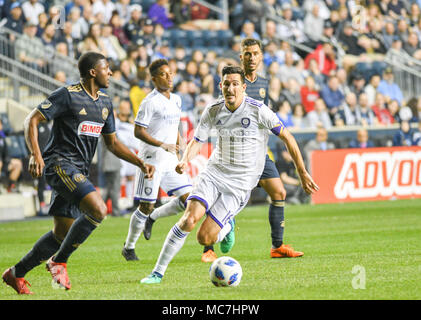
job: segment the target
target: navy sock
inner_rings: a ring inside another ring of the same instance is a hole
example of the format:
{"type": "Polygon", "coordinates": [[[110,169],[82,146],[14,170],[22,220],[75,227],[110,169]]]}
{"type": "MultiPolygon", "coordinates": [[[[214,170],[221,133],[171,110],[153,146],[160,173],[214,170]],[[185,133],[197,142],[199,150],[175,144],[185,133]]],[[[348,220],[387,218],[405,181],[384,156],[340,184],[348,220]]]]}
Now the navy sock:
{"type": "Polygon", "coordinates": [[[55,236],[52,231],[45,234],[37,241],[33,247],[15,266],[15,277],[21,278],[25,276],[27,272],[31,270],[42,263],[43,261],[47,260],[59,250],[60,246],[60,242],[55,236]]]}
{"type": "Polygon", "coordinates": [[[203,253],[208,252],[206,251],[210,250],[214,251],[214,246],[212,245],[210,246],[204,246],[204,248],[203,253]]]}
{"type": "Polygon", "coordinates": [[[272,200],[272,204],[270,204],[269,213],[269,220],[271,228],[272,247],[277,248],[283,244],[284,224],[285,224],[284,219],[284,208],[285,200],[272,200]]]}
{"type": "Polygon", "coordinates": [[[83,243],[96,228],[100,223],[100,222],[87,215],[82,215],[75,221],[69,230],[59,250],[53,259],[54,262],[61,263],[66,263],[71,254],[83,243]]]}

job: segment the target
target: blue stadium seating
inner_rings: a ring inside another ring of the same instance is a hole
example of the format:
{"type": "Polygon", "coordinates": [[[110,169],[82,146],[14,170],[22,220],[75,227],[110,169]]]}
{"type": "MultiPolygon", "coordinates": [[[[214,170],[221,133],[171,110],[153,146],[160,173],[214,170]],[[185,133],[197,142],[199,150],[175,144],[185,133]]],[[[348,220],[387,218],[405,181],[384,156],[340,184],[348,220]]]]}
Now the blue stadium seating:
{"type": "Polygon", "coordinates": [[[17,136],[19,135],[13,135],[5,138],[5,141],[7,148],[8,157],[13,158],[17,158],[22,159],[27,157],[28,156],[28,152],[27,151],[26,146],[22,147],[22,143],[24,143],[24,139],[23,135],[17,136]]]}

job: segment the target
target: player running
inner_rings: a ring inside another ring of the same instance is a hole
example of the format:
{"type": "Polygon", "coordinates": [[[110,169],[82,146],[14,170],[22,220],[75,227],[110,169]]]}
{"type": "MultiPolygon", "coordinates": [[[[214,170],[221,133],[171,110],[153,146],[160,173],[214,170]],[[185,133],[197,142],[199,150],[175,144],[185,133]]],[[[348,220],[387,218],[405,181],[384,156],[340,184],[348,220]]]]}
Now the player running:
{"type": "MultiPolygon", "coordinates": [[[[142,280],[141,283],[148,284],[160,283],[169,264],[184,244],[186,238],[203,216],[207,215],[199,228],[197,235],[198,242],[207,247],[223,240],[233,227],[231,222],[234,218],[247,204],[251,191],[258,183],[264,167],[268,136],[267,130],[270,130],[284,142],[293,159],[302,183],[303,189],[310,194],[318,190],[318,187],[306,170],[299,148],[294,138],[278,119],[274,112],[261,102],[245,96],[246,86],[244,72],[241,68],[233,66],[225,66],[222,71],[222,80],[220,84],[224,98],[206,108],[203,113],[193,139],[189,144],[176,170],[180,174],[185,172],[189,161],[193,159],[201,149],[203,142],[207,141],[211,130],[216,130],[217,136],[216,146],[208,162],[206,169],[199,174],[198,179],[188,199],[187,207],[184,214],[169,232],[164,243],[157,262],[151,274],[142,280]]],[[[227,253],[231,249],[227,246],[227,253]]]]}
{"type": "Polygon", "coordinates": [[[144,228],[146,220],[150,214],[155,219],[176,214],[184,210],[187,198],[192,188],[192,184],[187,174],[180,175],[175,172],[175,168],[179,161],[176,154],[182,139],[178,131],[181,113],[181,99],[178,95],[171,93],[173,86],[173,76],[166,59],[159,59],[152,62],[149,69],[155,88],[141,103],[135,122],[135,136],[140,139],[139,156],[149,163],[154,165],[156,169],[153,179],[147,179],[142,171],[137,170],[135,189],[135,199],[140,201],[139,206],[132,215],[126,241],[122,250],[122,254],[126,260],[138,260],[135,251],[135,245],[144,228]],[[176,197],[166,204],[154,210],[160,186],[169,196],[175,195],[176,197]]]}
{"type": "Polygon", "coordinates": [[[46,267],[51,274],[53,287],[69,290],[71,286],[67,271],[67,262],[70,256],[91,234],[107,215],[107,208],[100,194],[88,178],[88,171],[101,133],[108,149],[118,157],[139,167],[149,179],[153,176],[154,167],[146,164],[116,138],[114,117],[112,103],[109,97],[98,89],[109,87],[111,73],[107,59],[99,53],[87,52],[80,57],[78,64],[81,81],[74,85],[57,89],[49,97],[30,113],[25,122],[24,127],[26,141],[31,154],[29,162],[29,171],[34,179],[44,174],[47,182],[53,189],[49,214],[54,217],[53,229],[41,237],[27,254],[15,265],[7,269],[2,276],[3,280],[19,294],[32,294],[24,277],[32,269],[47,260],[46,267]],[[38,123],[53,120],[53,125],[48,144],[42,154],[38,142],[38,123]]]}

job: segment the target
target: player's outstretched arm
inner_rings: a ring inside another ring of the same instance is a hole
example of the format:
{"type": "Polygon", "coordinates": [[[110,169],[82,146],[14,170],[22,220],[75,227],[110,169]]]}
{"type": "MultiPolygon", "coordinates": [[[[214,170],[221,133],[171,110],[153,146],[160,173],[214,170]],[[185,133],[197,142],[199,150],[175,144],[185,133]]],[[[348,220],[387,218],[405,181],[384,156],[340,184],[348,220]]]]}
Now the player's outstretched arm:
{"type": "Polygon", "coordinates": [[[26,118],[24,122],[24,130],[25,140],[27,145],[30,152],[29,166],[28,168],[30,173],[33,178],[41,177],[45,165],[44,163],[38,141],[38,125],[42,122],[46,121],[43,115],[35,108],[26,118]]]}
{"type": "Polygon", "coordinates": [[[137,166],[146,174],[146,178],[152,178],[155,168],[154,166],[147,164],[142,160],[135,155],[130,149],[118,140],[115,133],[110,134],[104,134],[102,135],[104,139],[106,145],[109,150],[115,155],[119,158],[126,161],[131,163],[137,166]]]}
{"type": "Polygon", "coordinates": [[[192,139],[188,145],[184,153],[182,158],[179,163],[176,167],[176,172],[180,174],[183,174],[187,168],[188,163],[198,154],[202,147],[202,143],[194,139],[192,139]]]}
{"type": "Polygon", "coordinates": [[[279,138],[284,142],[293,160],[302,184],[303,189],[309,194],[316,192],[319,188],[310,175],[307,171],[300,151],[297,143],[295,139],[289,131],[285,127],[279,135],[279,138]]]}

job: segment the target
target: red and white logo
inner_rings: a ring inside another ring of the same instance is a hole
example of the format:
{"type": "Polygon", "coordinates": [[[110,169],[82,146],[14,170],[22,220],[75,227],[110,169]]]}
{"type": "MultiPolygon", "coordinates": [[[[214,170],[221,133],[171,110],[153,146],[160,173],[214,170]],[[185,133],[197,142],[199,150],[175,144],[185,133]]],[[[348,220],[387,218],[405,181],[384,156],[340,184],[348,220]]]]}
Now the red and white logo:
{"type": "Polygon", "coordinates": [[[85,135],[89,136],[96,137],[98,138],[101,133],[102,129],[102,128],[104,124],[100,123],[92,122],[88,121],[84,121],[79,124],[78,131],[78,135],[85,135]]]}

